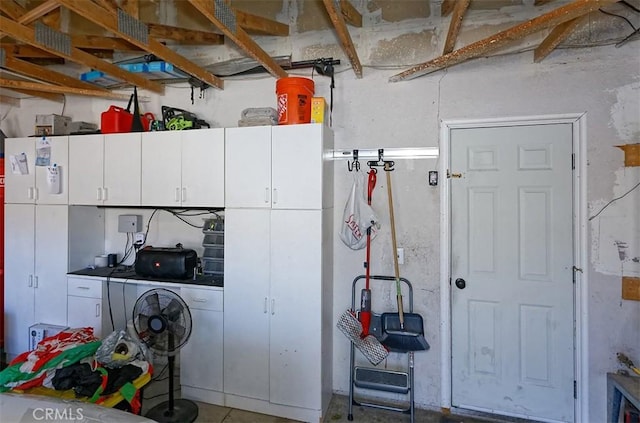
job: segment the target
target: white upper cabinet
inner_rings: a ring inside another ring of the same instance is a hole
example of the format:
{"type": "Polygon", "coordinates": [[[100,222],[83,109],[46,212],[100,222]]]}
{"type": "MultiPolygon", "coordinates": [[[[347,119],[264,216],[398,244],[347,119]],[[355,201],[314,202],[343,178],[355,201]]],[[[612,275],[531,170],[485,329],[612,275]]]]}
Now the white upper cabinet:
{"type": "Polygon", "coordinates": [[[258,126],[257,127],[229,128],[225,130],[225,193],[226,207],[237,208],[271,208],[271,126],[258,126]]]}
{"type": "Polygon", "coordinates": [[[67,204],[68,198],[69,163],[68,158],[68,137],[64,136],[41,138],[36,137],[7,139],[5,143],[6,166],[5,179],[6,184],[5,191],[5,203],[37,204],[67,204]],[[11,162],[26,157],[26,165],[18,167],[14,172],[11,166],[11,162]],[[57,176],[49,177],[49,168],[55,165],[57,176]]]}
{"type": "Polygon", "coordinates": [[[329,182],[332,186],[332,175],[325,171],[326,161],[324,155],[332,143],[331,132],[321,124],[294,125],[232,128],[226,130],[226,143],[225,148],[226,162],[225,189],[226,207],[245,208],[300,209],[320,209],[331,205],[330,195],[324,195],[330,191],[322,188],[329,182]]]}
{"type": "Polygon", "coordinates": [[[70,173],[69,204],[80,205],[109,205],[140,206],[141,133],[119,134],[76,136],[70,137],[69,153],[70,173]]]}
{"type": "Polygon", "coordinates": [[[142,205],[151,206],[214,207],[224,207],[224,128],[146,133],[142,135],[142,205]]]}
{"type": "Polygon", "coordinates": [[[225,207],[225,199],[224,181],[225,175],[225,153],[224,128],[192,130],[182,131],[182,154],[181,158],[182,180],[182,189],[181,198],[183,206],[196,207],[225,207]]]}

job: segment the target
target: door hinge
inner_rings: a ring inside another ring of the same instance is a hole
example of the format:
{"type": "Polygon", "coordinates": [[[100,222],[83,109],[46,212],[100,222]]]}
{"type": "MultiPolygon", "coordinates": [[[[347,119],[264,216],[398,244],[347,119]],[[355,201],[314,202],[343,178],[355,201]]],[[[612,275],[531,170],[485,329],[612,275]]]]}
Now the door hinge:
{"type": "Polygon", "coordinates": [[[577,399],[577,383],[574,379],[573,383],[574,391],[574,399],[577,399]]]}
{"type": "Polygon", "coordinates": [[[571,169],[574,170],[575,170],[575,154],[572,153],[571,156],[571,169]]]}

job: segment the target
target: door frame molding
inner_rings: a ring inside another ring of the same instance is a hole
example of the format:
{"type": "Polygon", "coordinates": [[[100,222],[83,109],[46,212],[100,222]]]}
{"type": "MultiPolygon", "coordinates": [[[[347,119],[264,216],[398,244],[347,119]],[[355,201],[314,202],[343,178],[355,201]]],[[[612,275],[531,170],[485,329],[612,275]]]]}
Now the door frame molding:
{"type": "Polygon", "coordinates": [[[574,402],[574,422],[589,420],[588,317],[588,289],[587,206],[586,113],[548,115],[477,119],[440,120],[440,145],[439,170],[443,181],[440,191],[440,284],[441,375],[441,400],[440,404],[443,409],[450,409],[452,402],[452,371],[451,284],[451,255],[450,180],[447,176],[451,158],[450,133],[452,129],[555,124],[561,123],[573,125],[573,139],[574,169],[572,178],[574,251],[574,303],[575,336],[574,343],[574,365],[577,388],[577,398],[574,402]]]}

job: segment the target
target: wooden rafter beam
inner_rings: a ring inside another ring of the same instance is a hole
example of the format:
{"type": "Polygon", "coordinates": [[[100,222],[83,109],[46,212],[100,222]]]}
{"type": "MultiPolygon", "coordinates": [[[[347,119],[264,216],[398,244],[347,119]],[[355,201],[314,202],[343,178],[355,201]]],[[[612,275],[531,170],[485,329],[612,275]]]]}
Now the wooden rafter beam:
{"type": "Polygon", "coordinates": [[[123,100],[127,100],[130,96],[126,94],[119,94],[107,91],[96,89],[90,89],[66,87],[25,81],[20,81],[4,78],[0,78],[0,87],[14,90],[15,89],[19,89],[35,91],[39,91],[47,93],[66,94],[89,96],[123,100]]]}
{"type": "Polygon", "coordinates": [[[17,20],[24,14],[25,10],[24,8],[13,0],[0,0],[0,12],[4,13],[7,16],[12,19],[17,20]]]}
{"type": "Polygon", "coordinates": [[[346,22],[351,25],[357,27],[362,27],[362,16],[349,0],[340,0],[340,6],[342,14],[346,22]]]}
{"type": "Polygon", "coordinates": [[[343,15],[336,10],[336,6],[333,0],[323,0],[326,9],[333,24],[341,44],[343,50],[349,59],[353,69],[357,77],[362,79],[362,67],[345,22],[343,15]]]}
{"type": "Polygon", "coordinates": [[[118,6],[116,0],[95,0],[93,1],[104,9],[107,10],[114,12],[117,10],[118,6]]]}
{"type": "Polygon", "coordinates": [[[550,33],[534,51],[534,62],[538,63],[546,57],[562,42],[567,39],[572,32],[578,27],[583,17],[579,17],[563,23],[555,27],[550,33]]]}
{"type": "Polygon", "coordinates": [[[35,31],[27,26],[21,25],[5,17],[0,17],[0,26],[5,33],[18,41],[32,45],[62,58],[102,71],[109,75],[123,80],[131,84],[159,93],[164,93],[164,87],[139,75],[124,70],[117,66],[107,62],[77,48],[72,45],[68,54],[63,52],[51,49],[37,41],[35,35],[35,31]]]}
{"type": "Polygon", "coordinates": [[[289,26],[280,22],[262,17],[238,10],[235,10],[237,23],[241,27],[248,32],[267,35],[280,36],[289,36],[289,26]]]}
{"type": "Polygon", "coordinates": [[[453,10],[456,2],[456,0],[444,0],[441,4],[441,16],[444,17],[448,16],[453,10]]]}
{"type": "MultiPolygon", "coordinates": [[[[203,0],[188,0],[197,10],[211,22],[239,47],[246,53],[260,63],[269,73],[275,77],[280,78],[288,76],[287,72],[256,43],[248,35],[241,27],[237,25],[233,28],[226,26],[218,17],[213,7],[213,1],[203,0]]],[[[228,10],[219,12],[233,18],[238,14],[224,3],[228,10]]]]}
{"type": "Polygon", "coordinates": [[[21,15],[17,22],[24,25],[27,25],[37,20],[43,16],[51,12],[59,7],[57,0],[47,0],[45,2],[21,15]]]}
{"type": "Polygon", "coordinates": [[[168,39],[177,41],[183,44],[219,45],[224,44],[224,36],[220,34],[212,32],[193,30],[166,25],[153,23],[147,23],[149,30],[149,36],[159,39],[168,39]]]}
{"type": "Polygon", "coordinates": [[[139,4],[138,0],[121,0],[121,8],[127,13],[137,19],[139,19],[139,4]]]}
{"type": "Polygon", "coordinates": [[[102,88],[98,88],[93,85],[67,75],[16,58],[9,55],[7,55],[5,59],[4,67],[14,72],[46,82],[63,86],[78,88],[103,90],[102,88]]]}
{"type": "Polygon", "coordinates": [[[141,51],[140,48],[120,38],[95,35],[71,35],[71,41],[74,47],[82,49],[114,50],[129,51],[141,51]]]}
{"type": "MultiPolygon", "coordinates": [[[[0,47],[3,48],[15,57],[33,59],[58,59],[63,62],[65,61],[58,56],[58,55],[45,51],[40,48],[27,44],[5,43],[0,43],[0,47]]],[[[113,51],[98,48],[94,49],[90,48],[83,48],[83,50],[99,58],[113,58],[113,51]]],[[[72,36],[72,44],[74,38],[72,36]]],[[[86,39],[85,42],[89,42],[86,39]]]]}
{"type": "Polygon", "coordinates": [[[7,104],[11,106],[20,107],[20,99],[15,97],[12,97],[0,94],[0,103],[2,103],[7,104]]]}
{"type": "MultiPolygon", "coordinates": [[[[64,95],[59,93],[53,93],[45,92],[38,90],[28,89],[24,89],[8,87],[4,87],[12,91],[34,97],[37,97],[51,101],[60,103],[64,101],[64,95]]],[[[19,80],[15,82],[20,82],[19,80]]]]}
{"type": "Polygon", "coordinates": [[[517,25],[447,54],[415,66],[389,78],[389,82],[396,82],[411,79],[446,68],[483,55],[500,48],[512,42],[544,29],[555,26],[596,10],[601,7],[619,0],[576,0],[571,3],[553,10],[538,17],[517,25]]]}
{"type": "Polygon", "coordinates": [[[448,32],[443,51],[443,55],[452,52],[454,49],[455,45],[461,26],[464,15],[469,6],[471,0],[457,0],[455,4],[449,27],[448,32]]]}
{"type": "MultiPolygon", "coordinates": [[[[152,37],[148,37],[146,43],[134,37],[119,30],[118,25],[118,19],[116,13],[101,9],[93,3],[82,0],[59,0],[61,5],[78,14],[131,43],[179,68],[183,71],[211,86],[223,88],[223,81],[219,78],[175,52],[152,37]]],[[[135,18],[129,17],[132,21],[135,18]]]]}

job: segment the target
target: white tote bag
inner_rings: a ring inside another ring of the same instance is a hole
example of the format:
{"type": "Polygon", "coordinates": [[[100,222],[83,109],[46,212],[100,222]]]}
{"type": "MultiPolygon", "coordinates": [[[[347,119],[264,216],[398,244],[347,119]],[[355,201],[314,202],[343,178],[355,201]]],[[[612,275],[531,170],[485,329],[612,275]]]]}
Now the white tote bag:
{"type": "Polygon", "coordinates": [[[354,181],[344,210],[340,233],[340,237],[345,244],[350,248],[354,250],[358,250],[366,247],[367,228],[371,227],[371,240],[376,236],[378,224],[378,218],[373,210],[367,203],[363,187],[364,183],[364,172],[354,172],[354,181]]]}

